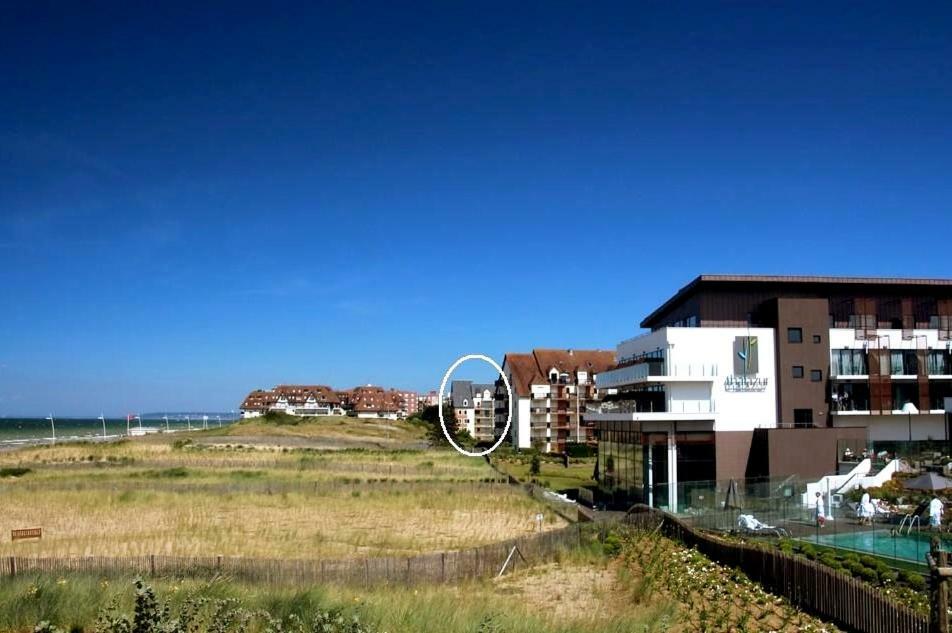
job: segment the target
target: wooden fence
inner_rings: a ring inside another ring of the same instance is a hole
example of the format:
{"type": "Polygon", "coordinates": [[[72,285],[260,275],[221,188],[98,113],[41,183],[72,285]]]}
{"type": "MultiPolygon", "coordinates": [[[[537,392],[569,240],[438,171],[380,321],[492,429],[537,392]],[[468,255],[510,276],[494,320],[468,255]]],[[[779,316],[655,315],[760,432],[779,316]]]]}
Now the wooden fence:
{"type": "Polygon", "coordinates": [[[740,569],[768,591],[788,599],[792,604],[821,618],[858,633],[926,633],[932,630],[928,619],[909,608],[892,602],[878,589],[821,564],[798,556],[788,555],[776,549],[728,541],[692,528],[671,515],[659,510],[645,506],[636,506],[627,514],[626,523],[641,529],[658,530],[665,535],[697,550],[719,564],[740,569]]]}
{"type": "Polygon", "coordinates": [[[442,583],[455,583],[463,580],[494,576],[498,573],[514,547],[518,548],[523,557],[515,556],[508,567],[532,565],[554,559],[563,550],[579,547],[584,527],[577,525],[465,550],[425,554],[416,556],[329,560],[239,558],[235,557],[178,557],[157,555],[132,557],[5,557],[0,576],[13,576],[21,574],[55,574],[78,573],[110,577],[120,575],[212,577],[217,575],[264,584],[305,583],[331,583],[366,586],[386,584],[406,585],[442,583]]]}

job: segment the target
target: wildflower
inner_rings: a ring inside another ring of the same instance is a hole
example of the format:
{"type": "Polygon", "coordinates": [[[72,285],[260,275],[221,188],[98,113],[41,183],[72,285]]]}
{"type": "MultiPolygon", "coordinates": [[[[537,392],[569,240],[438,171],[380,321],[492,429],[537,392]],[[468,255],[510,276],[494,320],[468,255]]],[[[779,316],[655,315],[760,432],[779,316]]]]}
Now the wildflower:
{"type": "Polygon", "coordinates": [[[66,585],[67,584],[67,580],[65,578],[61,577],[57,579],[56,584],[60,586],[66,585]]]}

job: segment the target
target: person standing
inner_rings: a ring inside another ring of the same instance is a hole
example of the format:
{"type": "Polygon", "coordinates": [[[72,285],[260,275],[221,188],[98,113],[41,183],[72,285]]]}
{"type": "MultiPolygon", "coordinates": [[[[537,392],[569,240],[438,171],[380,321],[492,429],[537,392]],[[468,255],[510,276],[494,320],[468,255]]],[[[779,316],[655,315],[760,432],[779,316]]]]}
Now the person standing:
{"type": "Polygon", "coordinates": [[[815,493],[816,498],[815,513],[816,525],[819,527],[823,527],[826,520],[822,494],[820,491],[815,493]]]}
{"type": "Polygon", "coordinates": [[[931,528],[938,531],[941,527],[941,519],[943,511],[943,505],[937,496],[935,495],[929,504],[929,523],[931,528]]]}

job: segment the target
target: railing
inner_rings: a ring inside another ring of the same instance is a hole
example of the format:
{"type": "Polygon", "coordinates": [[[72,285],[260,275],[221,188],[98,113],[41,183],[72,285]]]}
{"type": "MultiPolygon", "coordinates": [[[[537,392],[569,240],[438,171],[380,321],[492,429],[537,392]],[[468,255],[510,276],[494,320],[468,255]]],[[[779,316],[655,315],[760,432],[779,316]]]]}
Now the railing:
{"type": "Polygon", "coordinates": [[[652,403],[639,402],[632,400],[619,400],[600,403],[596,405],[587,405],[585,412],[599,414],[659,413],[712,414],[717,412],[715,399],[709,400],[687,401],[675,401],[664,403],[658,403],[662,406],[655,407],[652,403]]]}
{"type": "Polygon", "coordinates": [[[718,368],[717,364],[671,363],[649,363],[645,362],[598,373],[595,378],[596,386],[600,389],[615,387],[645,381],[650,377],[688,379],[692,378],[711,379],[718,377],[718,368]]]}
{"type": "Polygon", "coordinates": [[[784,553],[775,548],[725,540],[696,530],[669,514],[646,506],[634,506],[626,516],[626,522],[639,529],[657,531],[697,550],[717,563],[730,567],[738,568],[769,591],[788,599],[793,605],[845,628],[862,633],[928,633],[931,624],[926,618],[907,607],[893,602],[881,590],[821,564],[804,558],[784,553]]]}

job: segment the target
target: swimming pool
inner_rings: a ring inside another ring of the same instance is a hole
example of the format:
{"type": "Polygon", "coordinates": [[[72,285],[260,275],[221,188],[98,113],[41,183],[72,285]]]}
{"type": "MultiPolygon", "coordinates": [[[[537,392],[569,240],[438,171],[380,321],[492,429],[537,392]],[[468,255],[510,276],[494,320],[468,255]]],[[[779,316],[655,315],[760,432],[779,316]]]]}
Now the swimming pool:
{"type": "Polygon", "coordinates": [[[900,559],[925,565],[925,557],[930,547],[930,535],[927,531],[917,534],[897,536],[891,536],[888,530],[834,533],[829,532],[802,538],[801,540],[819,545],[872,554],[888,558],[900,559]]]}

